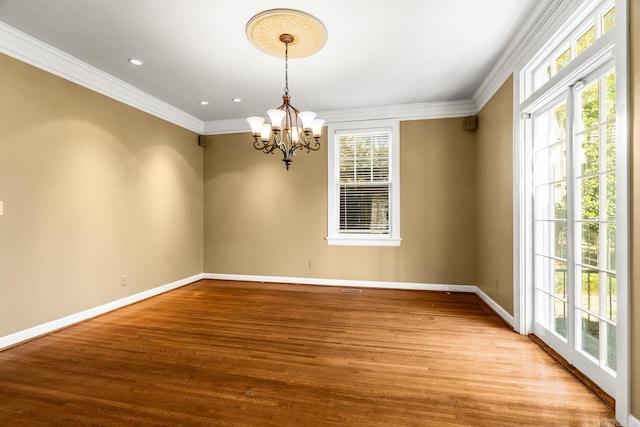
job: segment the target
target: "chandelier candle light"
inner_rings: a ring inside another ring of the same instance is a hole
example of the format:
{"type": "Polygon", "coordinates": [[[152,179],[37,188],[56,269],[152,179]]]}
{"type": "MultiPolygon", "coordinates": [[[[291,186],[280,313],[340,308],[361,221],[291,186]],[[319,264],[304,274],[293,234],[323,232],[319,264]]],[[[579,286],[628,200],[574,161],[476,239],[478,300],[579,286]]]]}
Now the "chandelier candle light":
{"type": "Polygon", "coordinates": [[[254,148],[265,153],[272,153],[278,148],[283,154],[283,160],[288,171],[297,150],[302,149],[308,152],[319,150],[321,133],[325,121],[317,118],[317,114],[310,111],[300,111],[291,105],[288,84],[288,69],[289,47],[299,45],[296,57],[306,56],[318,50],[324,43],[326,39],[326,29],[317,19],[303,12],[286,9],[278,9],[263,12],[253,17],[247,25],[247,37],[259,48],[273,54],[275,49],[273,42],[274,38],[284,45],[285,59],[285,85],[282,106],[267,111],[271,124],[266,123],[263,117],[249,117],[246,121],[250,124],[254,143],[254,148]],[[297,31],[310,35],[311,43],[299,43],[300,38],[294,34],[297,31]],[[291,32],[283,31],[281,27],[289,25],[291,32]]]}

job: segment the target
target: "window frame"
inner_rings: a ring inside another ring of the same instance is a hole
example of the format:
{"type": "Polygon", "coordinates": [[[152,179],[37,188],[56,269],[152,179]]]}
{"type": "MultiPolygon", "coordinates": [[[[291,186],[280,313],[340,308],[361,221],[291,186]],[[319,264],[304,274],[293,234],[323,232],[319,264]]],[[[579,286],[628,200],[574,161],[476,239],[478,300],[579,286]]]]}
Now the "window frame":
{"type": "Polygon", "coordinates": [[[328,229],[326,239],[329,245],[348,246],[400,246],[400,149],[399,120],[394,119],[386,120],[373,120],[330,123],[328,127],[327,149],[328,155],[328,229]],[[336,174],[338,163],[337,137],[341,134],[350,132],[355,133],[367,133],[374,131],[389,131],[391,135],[389,152],[390,156],[389,169],[390,190],[389,199],[389,233],[376,233],[370,232],[366,233],[340,232],[339,226],[338,203],[338,192],[339,179],[336,174]]]}

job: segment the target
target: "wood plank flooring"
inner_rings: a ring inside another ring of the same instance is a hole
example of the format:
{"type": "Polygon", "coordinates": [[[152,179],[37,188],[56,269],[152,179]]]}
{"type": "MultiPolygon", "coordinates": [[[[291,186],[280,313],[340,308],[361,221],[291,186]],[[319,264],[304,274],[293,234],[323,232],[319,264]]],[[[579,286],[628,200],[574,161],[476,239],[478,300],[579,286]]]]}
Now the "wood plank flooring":
{"type": "Polygon", "coordinates": [[[0,426],[446,426],[610,426],[614,413],[586,388],[529,339],[510,330],[474,294],[373,289],[348,294],[337,287],[328,287],[217,281],[201,281],[4,351],[0,353],[0,426]]]}

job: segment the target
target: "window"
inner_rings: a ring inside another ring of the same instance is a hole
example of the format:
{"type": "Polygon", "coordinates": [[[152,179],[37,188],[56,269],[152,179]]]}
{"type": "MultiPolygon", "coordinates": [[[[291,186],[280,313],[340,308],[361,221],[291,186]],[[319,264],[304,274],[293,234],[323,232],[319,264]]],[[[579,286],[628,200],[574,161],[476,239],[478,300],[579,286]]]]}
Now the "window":
{"type": "Polygon", "coordinates": [[[526,71],[527,77],[532,82],[525,89],[525,97],[527,97],[540,88],[566,67],[571,62],[583,53],[608,31],[614,27],[615,21],[615,6],[614,2],[605,2],[603,7],[599,8],[588,16],[581,25],[574,29],[558,47],[540,60],[534,62],[535,65],[526,71]]]}
{"type": "Polygon", "coordinates": [[[329,126],[328,162],[329,166],[328,189],[328,244],[333,245],[374,246],[399,246],[399,133],[397,120],[378,120],[372,121],[339,123],[329,126]]]}

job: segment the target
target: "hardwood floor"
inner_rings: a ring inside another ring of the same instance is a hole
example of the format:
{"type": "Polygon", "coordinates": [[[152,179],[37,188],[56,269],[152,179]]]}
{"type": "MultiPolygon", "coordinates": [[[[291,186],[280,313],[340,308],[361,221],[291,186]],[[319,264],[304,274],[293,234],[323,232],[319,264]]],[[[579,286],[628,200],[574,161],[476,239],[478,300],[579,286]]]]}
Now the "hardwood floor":
{"type": "Polygon", "coordinates": [[[528,338],[511,331],[473,294],[372,289],[349,293],[333,287],[214,281],[201,281],[2,352],[0,352],[0,426],[380,426],[610,426],[615,415],[607,406],[528,338]]]}

